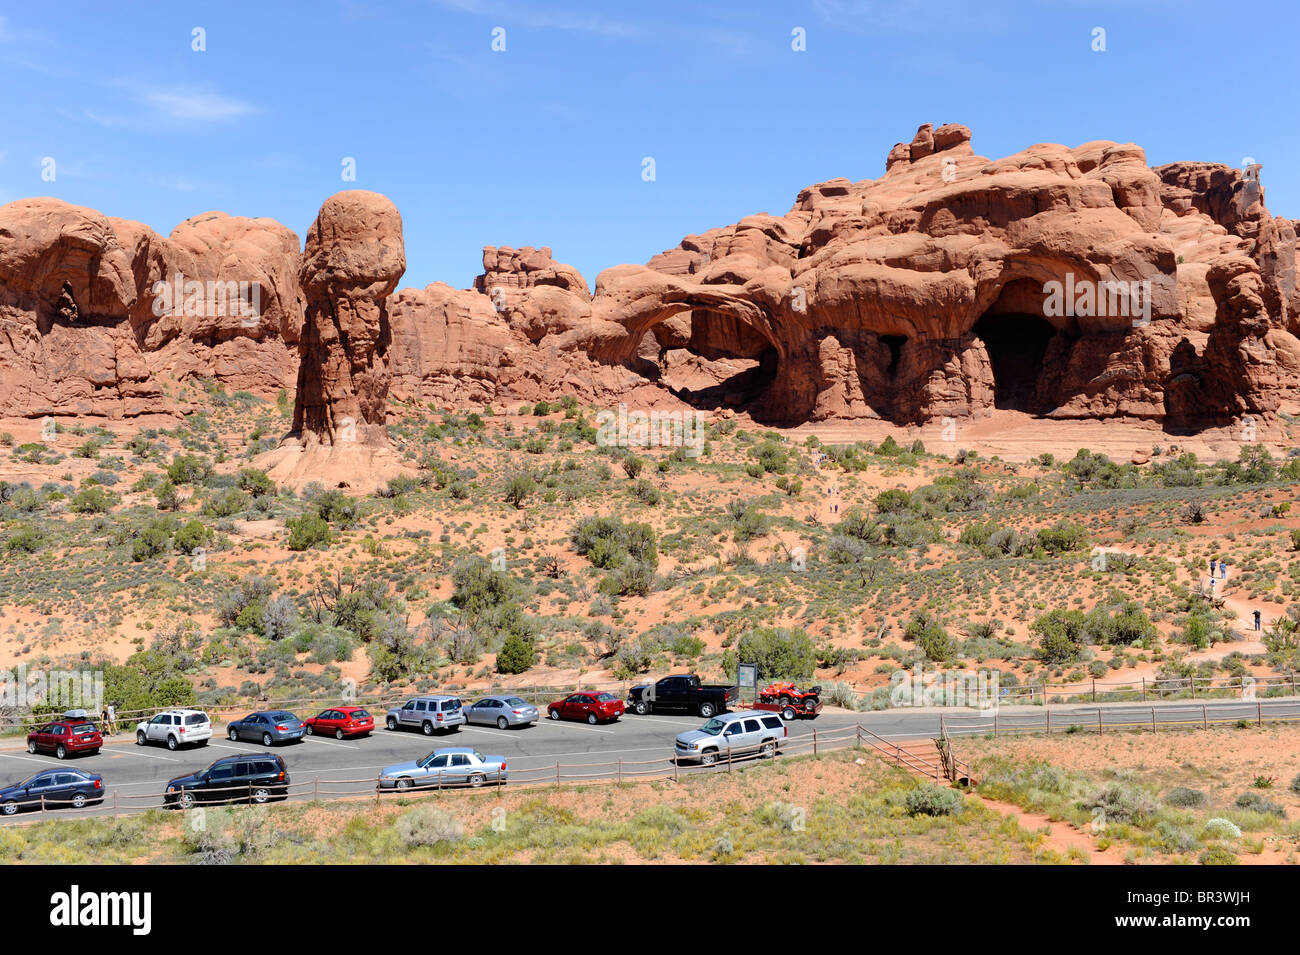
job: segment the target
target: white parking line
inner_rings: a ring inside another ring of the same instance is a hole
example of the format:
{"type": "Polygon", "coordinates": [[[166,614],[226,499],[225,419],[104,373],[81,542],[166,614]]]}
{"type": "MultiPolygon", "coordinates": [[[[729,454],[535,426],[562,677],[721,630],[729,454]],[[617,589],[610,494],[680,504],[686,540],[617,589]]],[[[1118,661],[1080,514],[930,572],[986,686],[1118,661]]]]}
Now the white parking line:
{"type": "Polygon", "coordinates": [[[313,735],[304,737],[304,742],[309,742],[337,746],[350,749],[359,750],[361,747],[355,744],[350,744],[335,740],[327,740],[313,735]]]}
{"type": "Polygon", "coordinates": [[[103,754],[108,755],[112,758],[133,757],[138,757],[151,758],[174,762],[179,761],[173,757],[144,751],[142,747],[130,750],[124,750],[120,752],[110,752],[106,750],[101,751],[103,754]]]}
{"type": "Polygon", "coordinates": [[[13,753],[0,753],[0,757],[44,763],[49,761],[37,757],[24,754],[21,755],[13,753]]]}

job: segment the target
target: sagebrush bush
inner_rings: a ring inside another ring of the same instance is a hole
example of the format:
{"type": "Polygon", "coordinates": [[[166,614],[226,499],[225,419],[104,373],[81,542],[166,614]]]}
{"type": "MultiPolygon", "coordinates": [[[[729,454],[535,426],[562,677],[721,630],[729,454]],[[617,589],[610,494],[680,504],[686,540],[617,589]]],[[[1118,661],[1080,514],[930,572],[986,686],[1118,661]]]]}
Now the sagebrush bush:
{"type": "Polygon", "coordinates": [[[937,816],[952,815],[962,808],[962,797],[957,791],[932,784],[925,783],[907,793],[904,800],[905,808],[909,815],[926,815],[937,816]]]}
{"type": "Polygon", "coordinates": [[[412,809],[397,820],[396,830],[402,843],[409,847],[430,846],[461,841],[464,835],[463,825],[451,814],[435,806],[427,805],[412,809]]]}
{"type": "Polygon", "coordinates": [[[1187,808],[1203,806],[1206,802],[1206,795],[1202,791],[1180,786],[1169,791],[1165,797],[1165,802],[1169,805],[1182,808],[1187,808]]]}
{"type": "Polygon", "coordinates": [[[1280,817],[1285,815],[1285,810],[1283,806],[1260,793],[1248,791],[1243,793],[1237,797],[1235,804],[1239,809],[1266,814],[1276,815],[1280,817]]]}
{"type": "Polygon", "coordinates": [[[1086,804],[1087,808],[1101,808],[1110,820],[1124,822],[1140,822],[1151,817],[1157,810],[1157,806],[1150,794],[1139,788],[1121,783],[1111,783],[1094,793],[1086,804]]]}

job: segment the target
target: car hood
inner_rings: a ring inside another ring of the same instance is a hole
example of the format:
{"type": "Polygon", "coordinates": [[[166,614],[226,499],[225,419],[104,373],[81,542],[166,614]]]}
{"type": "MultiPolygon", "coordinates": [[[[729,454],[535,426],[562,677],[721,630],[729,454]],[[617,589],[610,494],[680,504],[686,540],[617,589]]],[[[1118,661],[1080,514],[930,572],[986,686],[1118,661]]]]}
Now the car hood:
{"type": "Polygon", "coordinates": [[[196,773],[176,777],[168,781],[167,788],[191,788],[202,783],[201,777],[196,773]]]}
{"type": "Polygon", "coordinates": [[[699,730],[693,730],[679,734],[676,738],[678,742],[689,744],[706,741],[718,741],[722,737],[705,733],[699,730]]]}
{"type": "Polygon", "coordinates": [[[0,798],[7,796],[20,794],[25,791],[23,785],[12,785],[5,787],[0,787],[0,798]]]}
{"type": "Polygon", "coordinates": [[[402,772],[409,772],[423,769],[415,760],[387,766],[382,771],[382,775],[391,775],[402,772]]]}

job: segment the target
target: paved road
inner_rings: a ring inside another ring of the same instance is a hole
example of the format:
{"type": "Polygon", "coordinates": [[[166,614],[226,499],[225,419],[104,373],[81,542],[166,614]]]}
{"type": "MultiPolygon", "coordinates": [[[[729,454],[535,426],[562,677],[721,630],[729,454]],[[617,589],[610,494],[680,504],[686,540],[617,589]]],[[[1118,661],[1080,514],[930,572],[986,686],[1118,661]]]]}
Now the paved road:
{"type": "MultiPolygon", "coordinates": [[[[417,732],[377,730],[371,737],[343,741],[316,737],[274,748],[286,763],[297,791],[293,798],[312,798],[318,784],[322,799],[373,791],[373,782],[384,766],[417,758],[440,746],[469,746],[507,759],[512,782],[555,780],[557,762],[564,781],[619,777],[621,760],[623,778],[671,773],[672,740],[678,732],[699,727],[703,721],[692,716],[628,714],[617,723],[592,727],[582,723],[542,721],[535,726],[504,731],[489,727],[462,727],[458,732],[429,738],[417,732]]],[[[1265,701],[1175,702],[1146,705],[1102,704],[1098,706],[1002,707],[996,716],[998,732],[1045,731],[1062,732],[1072,727],[1095,732],[1100,711],[1105,729],[1150,727],[1154,713],[1157,725],[1172,728],[1250,720],[1300,720],[1300,699],[1265,701]]],[[[170,752],[161,746],[138,747],[127,737],[112,738],[98,756],[73,758],[68,764],[104,775],[107,800],[99,812],[144,808],[158,805],[167,780],[202,768],[221,756],[262,751],[259,745],[216,737],[205,747],[170,752]]],[[[994,716],[969,710],[899,708],[862,714],[827,709],[819,718],[788,723],[788,749],[809,753],[814,736],[828,748],[849,743],[859,722],[868,731],[890,740],[925,739],[939,735],[941,719],[950,737],[993,733],[994,716]]],[[[28,754],[16,738],[0,748],[0,784],[11,785],[42,769],[63,765],[52,756],[28,754]]]]}

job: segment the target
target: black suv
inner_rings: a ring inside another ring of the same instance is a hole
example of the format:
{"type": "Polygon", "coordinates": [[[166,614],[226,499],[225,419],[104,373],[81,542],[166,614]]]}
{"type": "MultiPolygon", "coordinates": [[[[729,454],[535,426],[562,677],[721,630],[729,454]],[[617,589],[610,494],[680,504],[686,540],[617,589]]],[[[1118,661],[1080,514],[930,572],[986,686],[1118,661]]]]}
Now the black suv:
{"type": "Polygon", "coordinates": [[[245,801],[264,803],[274,799],[286,799],[290,780],[284,760],[276,754],[250,754],[220,758],[201,771],[172,779],[168,782],[164,798],[165,805],[188,809],[197,802],[224,802],[245,801]]]}

